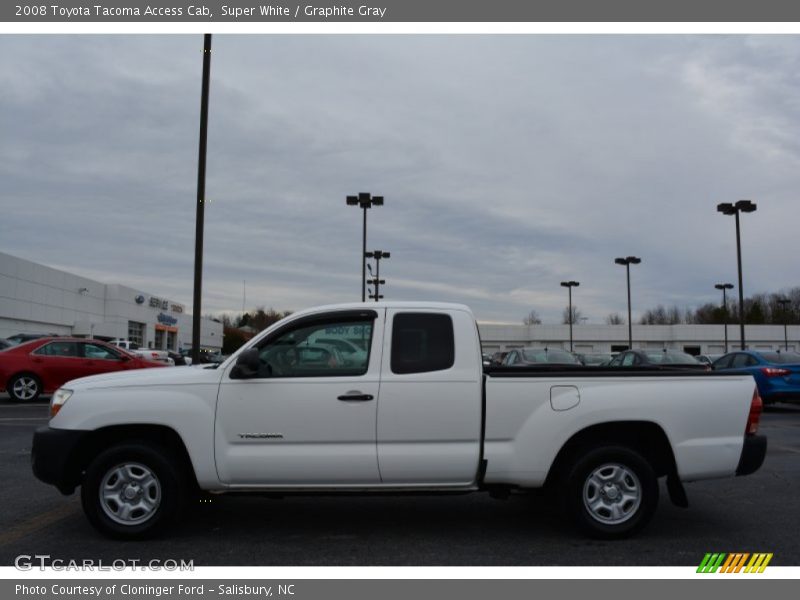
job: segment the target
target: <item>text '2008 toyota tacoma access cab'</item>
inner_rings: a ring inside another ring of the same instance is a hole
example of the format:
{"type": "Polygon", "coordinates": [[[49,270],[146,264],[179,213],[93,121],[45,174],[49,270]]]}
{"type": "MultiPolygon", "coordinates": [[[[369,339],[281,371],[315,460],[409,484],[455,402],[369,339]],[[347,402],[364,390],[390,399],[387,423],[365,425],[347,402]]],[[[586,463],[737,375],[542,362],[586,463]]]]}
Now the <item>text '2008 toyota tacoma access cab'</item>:
{"type": "Polygon", "coordinates": [[[384,302],[321,307],[296,313],[269,328],[220,365],[205,368],[169,369],[92,376],[70,382],[52,396],[50,425],[35,432],[32,454],[33,470],[40,479],[69,494],[80,485],[85,513],[96,529],[115,537],[142,537],[160,530],[177,515],[183,502],[201,492],[318,493],[322,492],[441,493],[485,490],[498,495],[544,487],[554,489],[578,525],[592,536],[621,537],[638,530],[651,518],[659,498],[658,478],[665,475],[672,502],[687,505],[682,482],[747,474],[759,469],[766,452],[766,439],[756,434],[762,405],[751,376],[669,371],[619,371],[601,367],[497,368],[484,373],[478,329],[469,308],[454,304],[384,302]],[[337,338],[364,350],[345,354],[334,344],[337,338]]]}

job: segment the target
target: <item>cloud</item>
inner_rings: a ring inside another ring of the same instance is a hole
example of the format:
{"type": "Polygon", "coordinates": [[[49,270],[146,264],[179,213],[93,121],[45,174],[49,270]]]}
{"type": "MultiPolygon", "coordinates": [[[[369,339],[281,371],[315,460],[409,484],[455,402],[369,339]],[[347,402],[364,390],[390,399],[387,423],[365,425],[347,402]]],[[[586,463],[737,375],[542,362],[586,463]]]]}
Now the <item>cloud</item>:
{"type": "MultiPolygon", "coordinates": [[[[760,209],[743,220],[746,292],[773,290],[793,284],[778,260],[793,236],[797,213],[798,39],[790,36],[378,36],[252,36],[214,36],[210,114],[204,272],[205,312],[239,309],[244,279],[249,304],[286,309],[360,299],[361,214],[344,203],[345,195],[366,191],[386,196],[386,205],[369,211],[369,247],[393,252],[381,268],[387,298],[467,301],[482,320],[517,322],[534,307],[545,321],[558,322],[567,297],[560,280],[579,279],[574,301],[591,321],[600,324],[608,313],[626,311],[625,278],[613,257],[637,254],[644,261],[631,272],[635,309],[662,304],[694,305],[718,299],[713,283],[735,279],[733,223],[715,212],[716,203],[750,196],[760,209]]],[[[0,52],[16,60],[0,62],[0,176],[3,180],[0,246],[3,251],[107,281],[137,286],[191,305],[200,79],[200,38],[193,36],[6,36],[0,39],[0,52]]]]}

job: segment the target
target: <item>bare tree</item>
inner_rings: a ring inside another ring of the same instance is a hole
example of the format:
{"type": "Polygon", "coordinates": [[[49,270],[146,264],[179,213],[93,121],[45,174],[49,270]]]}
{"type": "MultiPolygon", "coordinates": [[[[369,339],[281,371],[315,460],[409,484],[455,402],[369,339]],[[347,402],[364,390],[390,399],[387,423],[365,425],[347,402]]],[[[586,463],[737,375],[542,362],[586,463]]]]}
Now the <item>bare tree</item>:
{"type": "Polygon", "coordinates": [[[523,320],[523,324],[528,326],[542,323],[537,311],[533,308],[523,320]]]}
{"type": "Polygon", "coordinates": [[[577,306],[573,305],[570,312],[570,307],[565,307],[562,313],[562,324],[574,324],[578,323],[582,316],[581,312],[577,306]]]}
{"type": "Polygon", "coordinates": [[[606,324],[611,325],[621,325],[625,323],[624,319],[622,317],[619,313],[612,313],[606,316],[606,324]]]}

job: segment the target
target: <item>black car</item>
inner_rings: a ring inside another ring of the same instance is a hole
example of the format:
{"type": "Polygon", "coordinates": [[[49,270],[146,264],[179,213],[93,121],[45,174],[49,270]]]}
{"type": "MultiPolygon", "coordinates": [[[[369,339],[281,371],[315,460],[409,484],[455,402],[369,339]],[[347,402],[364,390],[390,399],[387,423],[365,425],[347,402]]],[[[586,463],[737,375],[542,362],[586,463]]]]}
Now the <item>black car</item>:
{"type": "Polygon", "coordinates": [[[516,349],[509,351],[502,364],[504,366],[527,366],[547,364],[556,365],[581,365],[580,361],[572,354],[565,350],[557,348],[550,349],[546,348],[528,348],[516,349]]]}
{"type": "Polygon", "coordinates": [[[681,369],[710,370],[710,367],[701,363],[690,354],[665,349],[648,351],[640,350],[630,350],[622,352],[607,364],[611,367],[646,367],[664,369],[681,369]]]}
{"type": "Polygon", "coordinates": [[[581,363],[586,366],[605,366],[617,355],[612,353],[576,353],[576,356],[581,363]]]}

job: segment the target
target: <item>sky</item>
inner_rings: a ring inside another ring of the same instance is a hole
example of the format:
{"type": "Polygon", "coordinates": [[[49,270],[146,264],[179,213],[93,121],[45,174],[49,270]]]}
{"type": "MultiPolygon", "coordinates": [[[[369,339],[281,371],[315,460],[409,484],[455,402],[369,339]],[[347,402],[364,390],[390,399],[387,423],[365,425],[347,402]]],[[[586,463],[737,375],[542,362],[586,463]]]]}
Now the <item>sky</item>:
{"type": "MultiPolygon", "coordinates": [[[[615,256],[637,255],[643,262],[631,268],[634,316],[659,304],[692,307],[721,300],[714,283],[737,281],[734,218],[716,213],[716,204],[746,198],[757,202],[758,211],[741,217],[745,293],[774,292],[800,284],[794,249],[797,243],[800,177],[800,36],[582,35],[271,35],[214,35],[212,56],[206,192],[203,314],[264,307],[282,311],[360,299],[362,214],[344,199],[361,191],[384,196],[386,205],[368,211],[368,248],[392,252],[381,265],[385,299],[447,301],[468,303],[480,321],[518,323],[534,308],[545,322],[559,322],[568,297],[560,281],[578,280],[572,301],[591,324],[627,310],[624,268],[614,264],[615,256]]],[[[192,306],[202,39],[196,35],[3,35],[0,48],[0,251],[109,283],[120,283],[192,306]]]]}

